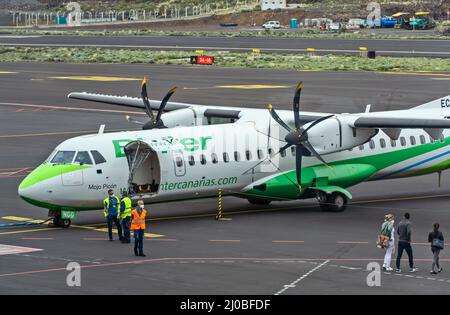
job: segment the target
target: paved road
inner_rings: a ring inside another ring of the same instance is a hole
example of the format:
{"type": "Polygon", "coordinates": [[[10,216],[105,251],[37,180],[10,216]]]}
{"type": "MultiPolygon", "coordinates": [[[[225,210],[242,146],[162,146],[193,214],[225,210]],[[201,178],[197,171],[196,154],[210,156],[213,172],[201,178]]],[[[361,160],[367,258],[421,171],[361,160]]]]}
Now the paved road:
{"type": "Polygon", "coordinates": [[[135,36],[47,36],[29,37],[4,35],[0,37],[0,45],[47,47],[84,47],[121,48],[137,48],[159,50],[193,50],[197,49],[214,50],[247,51],[256,48],[260,49],[264,52],[279,52],[292,53],[305,52],[308,47],[314,47],[319,54],[330,53],[336,54],[359,53],[359,47],[366,47],[370,50],[375,50],[379,55],[406,56],[419,56],[450,57],[450,40],[357,40],[335,39],[275,38],[249,37],[201,37],[169,36],[165,37],[135,36]]]}
{"type": "MultiPolygon", "coordinates": [[[[350,189],[356,198],[345,213],[333,214],[321,212],[314,202],[275,203],[271,206],[262,208],[249,205],[244,199],[224,198],[224,209],[232,221],[217,222],[213,219],[217,200],[202,200],[152,206],[149,232],[164,236],[146,241],[148,259],[136,261],[129,246],[105,241],[105,233],[94,228],[102,227],[103,219],[100,212],[81,213],[75,227],[68,230],[38,228],[0,229],[0,253],[10,250],[25,251],[12,255],[2,255],[0,261],[0,293],[63,294],[135,293],[174,294],[351,294],[435,294],[450,293],[450,275],[446,273],[429,278],[430,252],[424,241],[433,221],[442,221],[444,235],[449,235],[450,182],[448,172],[444,172],[442,187],[437,188],[437,176],[366,183],[350,189]],[[381,218],[388,211],[399,217],[406,211],[412,212],[414,224],[414,246],[419,272],[413,275],[382,274],[382,288],[371,288],[366,285],[366,263],[380,260],[382,253],[374,245],[381,218]],[[70,288],[65,284],[67,262],[79,262],[82,266],[82,288],[70,288]],[[29,252],[22,248],[10,249],[8,245],[42,250],[29,252]],[[295,287],[285,287],[300,278],[295,287]]],[[[46,212],[22,202],[17,195],[17,186],[26,174],[43,160],[58,143],[70,137],[96,130],[101,123],[106,123],[108,128],[135,128],[122,117],[129,109],[66,100],[69,91],[95,91],[103,93],[139,95],[139,81],[123,81],[149,75],[151,97],[159,98],[173,85],[180,86],[174,100],[207,104],[260,107],[270,101],[280,108],[290,108],[292,89],[299,79],[305,80],[303,103],[305,110],[340,112],[354,112],[363,110],[366,103],[372,103],[372,110],[407,108],[449,93],[450,74],[405,74],[271,71],[254,69],[234,69],[141,65],[87,65],[20,63],[16,64],[0,64],[0,199],[0,223],[16,222],[17,218],[4,219],[8,216],[46,220],[46,212]],[[255,84],[266,85],[267,89],[241,89],[255,84]],[[224,85],[240,86],[229,89],[217,87],[224,85]],[[287,88],[269,88],[271,84],[287,88]],[[103,81],[85,81],[89,78],[103,81]]],[[[449,270],[449,257],[443,252],[444,269],[449,270]]]]}

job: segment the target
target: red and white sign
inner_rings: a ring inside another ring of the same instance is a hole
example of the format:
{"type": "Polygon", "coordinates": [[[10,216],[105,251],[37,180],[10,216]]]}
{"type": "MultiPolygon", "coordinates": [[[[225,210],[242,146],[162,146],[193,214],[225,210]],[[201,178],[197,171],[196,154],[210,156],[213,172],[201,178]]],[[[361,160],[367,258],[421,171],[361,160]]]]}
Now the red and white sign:
{"type": "Polygon", "coordinates": [[[213,65],[214,63],[214,56],[210,56],[201,55],[197,56],[191,56],[191,64],[206,65],[213,65]]]}

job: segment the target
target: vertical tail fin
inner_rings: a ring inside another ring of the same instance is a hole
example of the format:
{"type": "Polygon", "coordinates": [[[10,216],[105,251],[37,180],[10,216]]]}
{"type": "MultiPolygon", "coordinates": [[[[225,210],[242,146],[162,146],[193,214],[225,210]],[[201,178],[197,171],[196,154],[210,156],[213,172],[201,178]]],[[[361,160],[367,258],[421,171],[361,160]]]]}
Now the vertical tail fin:
{"type": "Polygon", "coordinates": [[[413,110],[418,109],[439,109],[448,110],[450,113],[450,95],[443,97],[426,103],[422,105],[412,108],[413,110]]]}

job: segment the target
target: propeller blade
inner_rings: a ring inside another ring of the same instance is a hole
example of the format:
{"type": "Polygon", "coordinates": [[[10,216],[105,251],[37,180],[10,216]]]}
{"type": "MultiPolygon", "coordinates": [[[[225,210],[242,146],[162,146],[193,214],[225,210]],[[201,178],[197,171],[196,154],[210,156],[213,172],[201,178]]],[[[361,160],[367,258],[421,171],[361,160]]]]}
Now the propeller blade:
{"type": "Polygon", "coordinates": [[[320,154],[317,153],[317,152],[309,142],[310,141],[306,141],[302,142],[302,144],[304,147],[306,149],[311,152],[311,154],[315,156],[318,159],[325,165],[328,167],[330,167],[329,166],[326,161],[322,158],[320,154]]]}
{"type": "Polygon", "coordinates": [[[304,130],[303,130],[302,134],[306,132],[313,127],[319,123],[336,115],[327,115],[329,116],[325,116],[320,118],[316,120],[304,130]]]}
{"type": "Polygon", "coordinates": [[[157,122],[159,121],[167,103],[171,97],[175,92],[177,88],[178,87],[173,87],[172,89],[168,91],[168,92],[165,96],[162,101],[155,120],[157,122]]]}
{"type": "Polygon", "coordinates": [[[296,130],[299,130],[300,128],[300,104],[299,106],[300,100],[300,96],[303,84],[303,81],[301,81],[296,88],[293,103],[293,107],[295,126],[296,130]]]}
{"type": "Polygon", "coordinates": [[[150,119],[153,119],[153,112],[148,98],[147,89],[147,78],[144,77],[144,78],[141,84],[141,95],[144,105],[144,109],[150,119]]]}
{"type": "Polygon", "coordinates": [[[297,185],[299,189],[300,192],[302,192],[301,179],[302,160],[303,154],[304,154],[304,150],[302,146],[302,145],[297,144],[299,145],[296,145],[296,171],[297,185]]]}
{"type": "Polygon", "coordinates": [[[289,132],[293,131],[292,130],[278,115],[271,104],[268,105],[269,112],[273,119],[285,129],[289,132]]]}

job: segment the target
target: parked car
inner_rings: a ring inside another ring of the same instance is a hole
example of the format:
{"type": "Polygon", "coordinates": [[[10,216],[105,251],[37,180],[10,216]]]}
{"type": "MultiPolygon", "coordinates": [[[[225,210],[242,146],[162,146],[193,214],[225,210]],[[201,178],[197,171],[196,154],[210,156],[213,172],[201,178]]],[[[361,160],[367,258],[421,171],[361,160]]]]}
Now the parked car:
{"type": "Polygon", "coordinates": [[[279,21],[269,21],[265,23],[261,26],[265,29],[277,29],[281,28],[281,25],[279,21]]]}

